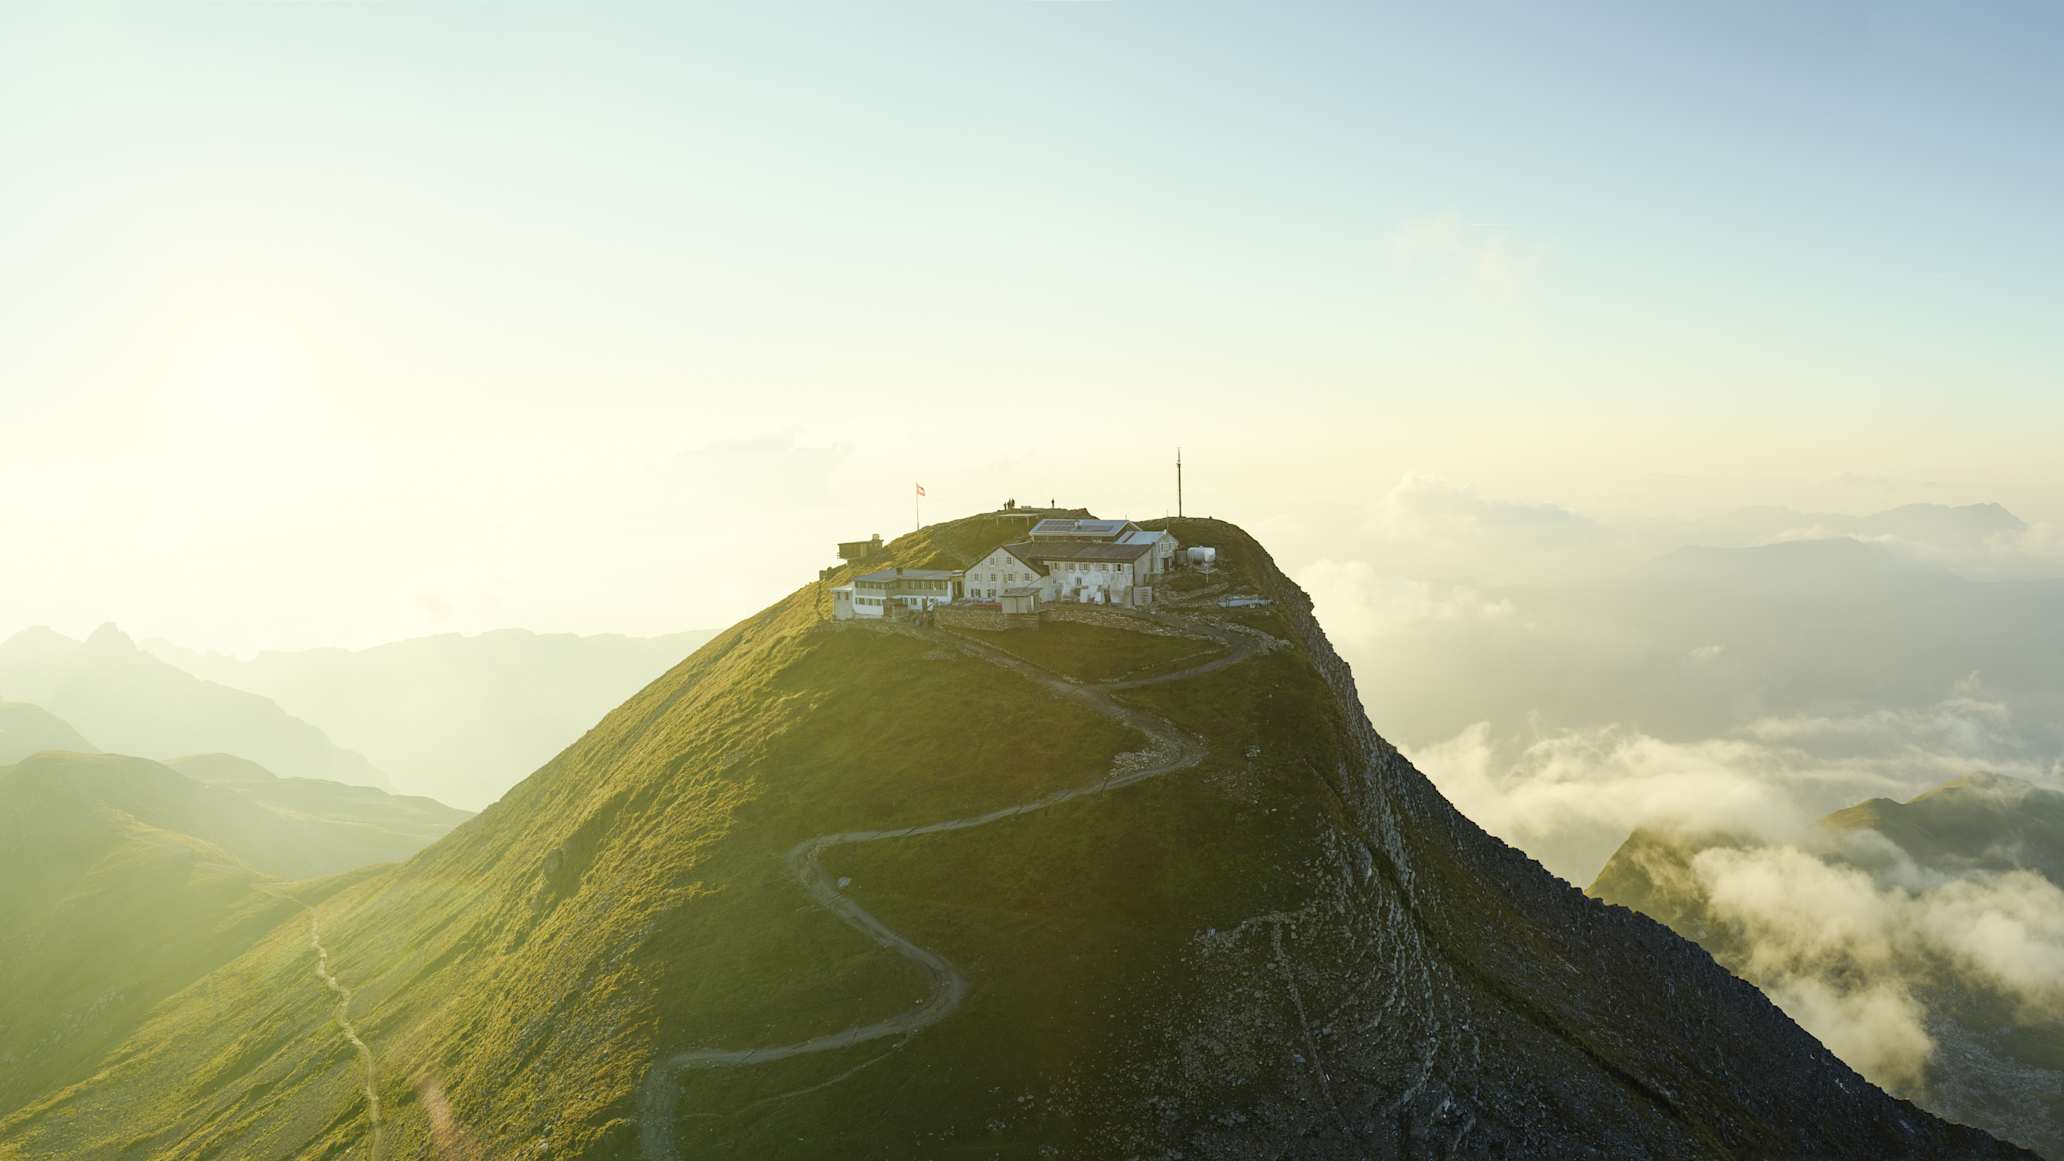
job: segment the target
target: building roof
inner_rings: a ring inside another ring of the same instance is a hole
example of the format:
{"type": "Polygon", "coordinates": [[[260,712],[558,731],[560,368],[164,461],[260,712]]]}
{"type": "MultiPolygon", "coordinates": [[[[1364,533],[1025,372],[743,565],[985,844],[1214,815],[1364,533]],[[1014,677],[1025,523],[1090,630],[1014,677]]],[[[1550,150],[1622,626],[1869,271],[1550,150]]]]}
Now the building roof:
{"type": "Polygon", "coordinates": [[[1172,538],[1171,534],[1164,530],[1136,530],[1125,533],[1119,538],[1118,543],[1125,544],[1141,543],[1151,545],[1164,538],[1172,538]]]}
{"type": "Polygon", "coordinates": [[[949,580],[962,575],[959,570],[887,568],[861,575],[855,578],[856,582],[891,583],[897,580],[949,580]]]}
{"type": "Polygon", "coordinates": [[[1000,596],[1013,597],[1038,596],[1041,591],[1035,586],[1015,586],[1002,589],[1000,596]]]}
{"type": "Polygon", "coordinates": [[[1061,518],[1047,518],[1036,522],[1030,531],[1032,537],[1053,536],[1057,537],[1076,536],[1107,539],[1119,536],[1129,528],[1131,522],[1123,520],[1061,518]]]}
{"type": "Polygon", "coordinates": [[[885,551],[885,547],[879,534],[875,534],[871,539],[863,540],[838,542],[837,555],[844,560],[857,562],[871,558],[885,551]]]}
{"type": "Polygon", "coordinates": [[[1043,564],[1055,561],[1095,561],[1128,562],[1135,561],[1151,552],[1153,546],[1148,543],[1062,542],[1026,542],[1003,547],[1021,560],[1043,564]]]}
{"type": "Polygon", "coordinates": [[[1025,543],[1000,545],[991,552],[1001,551],[1010,555],[1038,575],[1047,575],[1048,571],[1042,559],[1032,554],[1029,550],[1042,546],[1025,543]]]}

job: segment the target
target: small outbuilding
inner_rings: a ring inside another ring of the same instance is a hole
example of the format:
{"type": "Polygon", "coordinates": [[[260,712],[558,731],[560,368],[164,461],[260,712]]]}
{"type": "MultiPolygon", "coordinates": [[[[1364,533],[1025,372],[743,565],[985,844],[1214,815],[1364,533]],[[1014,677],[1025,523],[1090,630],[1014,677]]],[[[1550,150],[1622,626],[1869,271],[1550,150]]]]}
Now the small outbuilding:
{"type": "Polygon", "coordinates": [[[839,542],[837,554],[840,559],[851,564],[859,564],[879,557],[886,550],[880,533],[876,533],[868,540],[848,542],[839,542]]]}
{"type": "Polygon", "coordinates": [[[1035,586],[1005,588],[997,597],[997,601],[1004,614],[1037,614],[1042,606],[1040,589],[1035,586]]]}
{"type": "Polygon", "coordinates": [[[1164,530],[1151,530],[1135,529],[1122,535],[1116,541],[1120,545],[1146,544],[1153,550],[1146,562],[1146,574],[1157,576],[1167,573],[1175,567],[1180,557],[1180,546],[1174,534],[1164,530]]]}

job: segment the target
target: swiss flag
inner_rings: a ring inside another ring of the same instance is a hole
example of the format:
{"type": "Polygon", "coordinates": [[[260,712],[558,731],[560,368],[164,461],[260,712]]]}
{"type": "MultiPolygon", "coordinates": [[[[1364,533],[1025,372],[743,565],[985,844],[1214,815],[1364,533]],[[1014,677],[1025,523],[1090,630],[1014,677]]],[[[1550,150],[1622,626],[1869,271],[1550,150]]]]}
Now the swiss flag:
{"type": "Polygon", "coordinates": [[[915,485],[916,491],[916,495],[921,497],[925,495],[925,488],[920,484],[915,485]]]}

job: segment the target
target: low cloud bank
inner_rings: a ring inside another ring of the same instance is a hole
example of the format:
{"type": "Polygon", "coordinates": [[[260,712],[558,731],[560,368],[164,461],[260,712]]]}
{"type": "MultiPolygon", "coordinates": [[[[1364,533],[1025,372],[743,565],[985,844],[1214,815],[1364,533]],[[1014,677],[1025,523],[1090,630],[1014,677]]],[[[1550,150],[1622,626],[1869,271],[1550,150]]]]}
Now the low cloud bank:
{"type": "Polygon", "coordinates": [[[1407,751],[1448,798],[1484,828],[1532,854],[1551,870],[1578,884],[1588,883],[1622,840],[1635,829],[1694,834],[1725,832],[1772,842],[1796,841],[1825,813],[1874,797],[1906,798],[1945,781],[1985,771],[2041,783],[2056,777],[2052,766],[2030,756],[2005,705],[1989,700],[1975,681],[1966,681],[1941,702],[1916,708],[1870,710],[1847,716],[1775,716],[1755,719],[1728,736],[1671,742],[1621,724],[1558,730],[1540,735],[1495,732],[1490,723],[1478,723],[1447,739],[1407,751]]]}
{"type": "Polygon", "coordinates": [[[1488,597],[1474,588],[1385,575],[1366,562],[1321,560],[1304,569],[1297,578],[1320,609],[1329,635],[1343,643],[1366,648],[1388,635],[1430,624],[1508,620],[1518,612],[1510,600],[1488,597]]]}
{"type": "Polygon", "coordinates": [[[1783,846],[1703,849],[1691,858],[1690,869],[1711,918],[1729,926],[1747,952],[1737,968],[1798,1021],[1865,1076],[1896,1091],[1918,1091],[1937,1044],[1926,1028],[1927,998],[1947,987],[1965,995],[1977,990],[2004,1002],[2009,1020],[2039,1022],[2064,1018],[2064,891],[2033,871],[1976,872],[1952,878],[1906,866],[1875,874],[1830,860],[1829,854],[1783,846]]]}
{"type": "Polygon", "coordinates": [[[1832,716],[1774,716],[1752,720],[1726,737],[1670,742],[1621,725],[1503,738],[1482,722],[1410,756],[1466,814],[1577,884],[1588,883],[1629,832],[1644,830],[1674,843],[1633,853],[1663,898],[1691,903],[1711,947],[1857,1071],[1894,1092],[1924,1097],[1930,1065],[1940,1050],[1932,1021],[1967,1018],[1974,1004],[2002,1023],[2054,1027],[2064,1019],[2064,890],[2035,871],[1923,866],[1875,830],[1832,831],[1816,823],[1832,811],[1877,797],[1905,800],[1952,779],[1991,772],[2057,788],[2064,769],[2031,757],[2008,712],[1973,678],[1933,705],[1832,716]]]}
{"type": "Polygon", "coordinates": [[[1817,818],[1875,796],[1905,799],[1954,779],[1991,772],[2058,788],[2059,764],[2031,758],[2009,712],[1971,679],[1928,707],[1866,711],[1845,717],[1762,717],[1721,738],[1673,743],[1621,724],[1512,738],[1482,722],[1411,754],[1414,761],[1469,818],[1579,885],[1590,881],[1628,833],[1644,829],[1683,844],[1641,853],[1641,867],[1670,900],[1693,901],[1733,967],[1860,1073],[1897,1094],[1922,1095],[1938,1047],[1929,1022],[1946,995],[1988,1005],[2007,1022],[2049,1026],[2064,1019],[2064,890],[2032,870],[1945,870],[1923,866],[1873,829],[1829,834],[1817,818]]]}

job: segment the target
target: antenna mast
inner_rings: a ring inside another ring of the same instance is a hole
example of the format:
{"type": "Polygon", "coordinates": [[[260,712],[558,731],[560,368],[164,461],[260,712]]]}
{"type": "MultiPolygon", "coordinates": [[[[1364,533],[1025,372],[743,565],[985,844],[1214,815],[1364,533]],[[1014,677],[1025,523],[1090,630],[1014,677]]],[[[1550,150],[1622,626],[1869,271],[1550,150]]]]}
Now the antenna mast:
{"type": "Polygon", "coordinates": [[[1176,476],[1178,496],[1178,516],[1180,519],[1183,515],[1182,459],[1180,447],[1178,447],[1176,463],[1176,476]]]}

